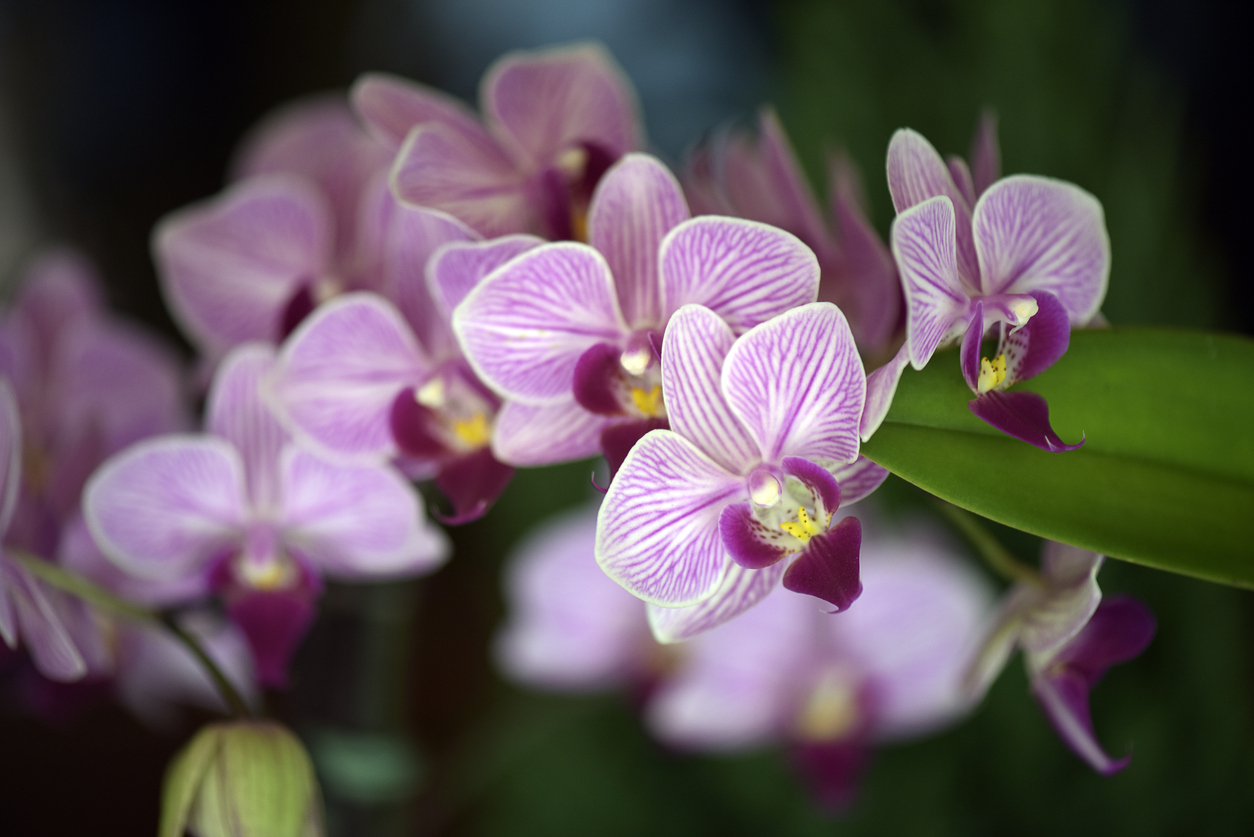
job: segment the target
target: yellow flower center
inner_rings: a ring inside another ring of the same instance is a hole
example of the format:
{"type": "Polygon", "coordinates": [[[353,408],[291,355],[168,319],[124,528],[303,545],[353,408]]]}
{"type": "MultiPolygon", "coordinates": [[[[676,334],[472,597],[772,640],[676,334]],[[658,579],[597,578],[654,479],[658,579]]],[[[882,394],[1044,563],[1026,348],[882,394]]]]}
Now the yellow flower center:
{"type": "Polygon", "coordinates": [[[820,679],[803,708],[797,723],[797,728],[802,738],[811,741],[833,741],[845,737],[856,725],[858,718],[858,709],[855,689],[849,679],[836,672],[829,672],[820,679]]]}
{"type": "Polygon", "coordinates": [[[239,561],[238,567],[240,576],[247,585],[257,590],[267,591],[287,588],[294,581],[296,574],[295,568],[290,561],[281,557],[277,557],[261,562],[246,560],[239,561]]]}
{"type": "Polygon", "coordinates": [[[476,448],[484,446],[491,440],[491,430],[486,415],[482,412],[477,412],[469,419],[457,419],[452,422],[452,431],[460,441],[469,447],[476,448]]]}
{"type": "Polygon", "coordinates": [[[631,395],[634,406],[644,415],[650,417],[661,417],[665,415],[662,405],[662,388],[656,384],[647,392],[641,388],[635,387],[631,388],[631,395]]]}
{"type": "Polygon", "coordinates": [[[797,521],[786,521],[780,524],[781,529],[800,540],[804,544],[808,544],[813,536],[820,534],[820,530],[811,518],[804,507],[798,507],[797,521]]]}
{"type": "Polygon", "coordinates": [[[978,394],[983,394],[995,388],[1006,379],[1006,363],[1004,353],[998,355],[991,361],[986,358],[981,358],[980,370],[977,384],[978,394]]]}

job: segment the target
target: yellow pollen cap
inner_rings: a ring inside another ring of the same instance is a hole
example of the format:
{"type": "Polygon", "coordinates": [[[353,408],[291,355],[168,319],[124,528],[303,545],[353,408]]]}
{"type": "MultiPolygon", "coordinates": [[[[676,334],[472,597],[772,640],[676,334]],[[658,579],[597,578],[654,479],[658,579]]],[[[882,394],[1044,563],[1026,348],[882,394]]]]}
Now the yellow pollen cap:
{"type": "Polygon", "coordinates": [[[780,524],[782,530],[800,540],[803,544],[807,544],[812,537],[820,533],[804,507],[798,507],[797,521],[787,521],[780,524]]]}
{"type": "Polygon", "coordinates": [[[455,420],[452,423],[452,430],[458,440],[469,447],[476,448],[482,447],[490,441],[491,435],[490,427],[484,413],[478,411],[472,418],[455,420]]]}
{"type": "Polygon", "coordinates": [[[640,412],[649,417],[661,417],[665,415],[662,405],[662,387],[654,385],[647,393],[643,389],[634,387],[631,390],[633,404],[640,412]]]}
{"type": "Polygon", "coordinates": [[[1006,363],[1004,354],[999,354],[992,361],[982,357],[977,385],[979,394],[985,393],[999,386],[1006,379],[1006,363]]]}

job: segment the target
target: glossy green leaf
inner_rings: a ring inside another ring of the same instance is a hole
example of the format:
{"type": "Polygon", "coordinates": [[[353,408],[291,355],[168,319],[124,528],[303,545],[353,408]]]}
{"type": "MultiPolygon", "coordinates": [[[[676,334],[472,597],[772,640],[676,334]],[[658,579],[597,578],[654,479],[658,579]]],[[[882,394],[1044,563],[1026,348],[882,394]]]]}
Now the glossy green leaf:
{"type": "Polygon", "coordinates": [[[1067,443],[1086,436],[1085,446],[1073,452],[1049,453],[1004,435],[972,415],[966,405],[972,396],[961,375],[956,349],[938,353],[923,371],[906,370],[885,423],[863,447],[865,455],[913,484],[973,512],[1026,531],[1146,565],[1239,586],[1254,587],[1254,341],[1239,336],[1137,328],[1073,331],[1069,352],[1045,374],[1015,386],[1045,395],[1054,428],[1067,443]]]}

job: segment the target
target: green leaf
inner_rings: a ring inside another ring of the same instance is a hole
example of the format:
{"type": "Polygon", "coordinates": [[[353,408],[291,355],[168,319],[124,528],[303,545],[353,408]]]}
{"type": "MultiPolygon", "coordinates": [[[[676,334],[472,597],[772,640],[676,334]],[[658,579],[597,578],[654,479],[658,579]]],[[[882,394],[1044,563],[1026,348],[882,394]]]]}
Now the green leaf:
{"type": "Polygon", "coordinates": [[[864,455],[919,487],[968,510],[1025,531],[1145,565],[1238,586],[1254,587],[1254,341],[1239,336],[1138,328],[1073,331],[1069,352],[1047,372],[1015,387],[1040,393],[1049,401],[1052,426],[1067,443],[1086,437],[1085,446],[1073,452],[1049,453],[1002,434],[970,413],[966,403],[973,397],[962,378],[956,349],[938,353],[923,371],[906,370],[885,423],[863,447],[864,455]]]}

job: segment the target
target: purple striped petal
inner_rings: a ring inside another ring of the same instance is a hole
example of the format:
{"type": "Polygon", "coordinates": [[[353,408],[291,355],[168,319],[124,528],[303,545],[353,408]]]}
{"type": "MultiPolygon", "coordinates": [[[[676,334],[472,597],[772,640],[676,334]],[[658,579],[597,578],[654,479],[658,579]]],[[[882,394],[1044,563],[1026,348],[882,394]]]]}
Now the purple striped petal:
{"type": "MultiPolygon", "coordinates": [[[[1030,294],[1037,302],[1037,313],[1031,316],[1027,324],[1017,329],[1004,328],[1004,334],[999,347],[999,354],[1004,353],[1006,364],[1006,386],[1034,377],[1049,368],[1068,350],[1071,327],[1066,310],[1051,293],[1038,291],[1030,294]]],[[[966,346],[964,342],[964,371],[966,346]]]]}
{"type": "Polygon", "coordinates": [[[992,426],[1013,437],[1049,452],[1057,452],[1075,450],[1083,445],[1085,438],[1074,444],[1067,444],[1056,434],[1049,422],[1048,405],[1044,397],[1036,393],[1024,391],[1005,392],[993,390],[980,395],[968,403],[971,412],[992,426]]]}
{"type": "Polygon", "coordinates": [[[899,216],[909,209],[938,197],[947,197],[952,202],[956,217],[954,235],[956,242],[955,267],[966,280],[973,284],[978,283],[980,265],[973,242],[971,228],[972,206],[955,182],[948,167],[932,145],[918,133],[909,129],[899,129],[890,140],[887,162],[888,184],[895,208],[899,216]]]}
{"type": "Polygon", "coordinates": [[[412,81],[383,73],[366,73],[357,78],[350,91],[350,100],[355,111],[374,131],[379,137],[399,148],[413,127],[419,124],[433,122],[443,123],[483,143],[490,143],[491,139],[472,111],[460,101],[440,91],[412,81]]]}
{"type": "Polygon", "coordinates": [[[986,110],[981,114],[972,143],[970,153],[971,169],[975,194],[978,199],[1001,175],[1001,164],[997,128],[997,116],[992,110],[986,110]]]}
{"type": "Polygon", "coordinates": [[[909,361],[909,345],[903,345],[894,357],[882,366],[870,373],[867,378],[867,398],[859,426],[860,438],[864,441],[870,438],[882,423],[889,410],[902,374],[909,361]]]}
{"type": "Polygon", "coordinates": [[[732,619],[761,602],[776,588],[785,571],[785,566],[782,562],[760,570],[753,570],[728,562],[726,574],[716,593],[698,604],[687,607],[661,607],[653,604],[648,607],[649,624],[655,638],[661,643],[676,643],[692,638],[732,619]]]}
{"type": "Polygon", "coordinates": [[[554,403],[570,395],[574,369],[581,355],[595,343],[620,341],[627,331],[618,307],[612,276],[599,252],[582,244],[558,243],[535,248],[511,261],[483,280],[454,311],[453,325],[465,353],[481,380],[511,399],[537,404],[554,403]]]}
{"type": "Polygon", "coordinates": [[[124,570],[140,577],[163,581],[192,574],[238,539],[247,514],[244,466],[236,449],[222,439],[207,436],[169,435],[138,443],[106,461],[94,474],[84,489],[83,509],[90,531],[107,557],[124,570]]]}
{"type": "Polygon", "coordinates": [[[806,547],[790,565],[783,575],[783,586],[790,591],[816,597],[832,605],[835,613],[845,610],[863,593],[859,573],[859,555],[861,544],[861,526],[857,518],[847,517],[825,532],[811,538],[806,547]]]}
{"type": "Polygon", "coordinates": [[[956,336],[959,323],[964,324],[969,298],[957,271],[955,243],[955,219],[953,203],[945,196],[926,201],[903,212],[895,219],[891,232],[892,249],[901,273],[907,308],[907,343],[911,363],[917,370],[924,367],[938,346],[956,336]]]}
{"type": "Polygon", "coordinates": [[[1089,709],[1089,685],[1082,676],[1073,671],[1065,669],[1033,680],[1032,692],[1049,720],[1068,747],[1100,774],[1110,775],[1123,769],[1130,761],[1130,755],[1116,760],[1107,755],[1096,738],[1089,709]]]}
{"type": "Polygon", "coordinates": [[[612,480],[633,448],[649,431],[670,429],[665,419],[647,418],[646,419],[611,422],[600,432],[600,448],[609,469],[612,480]]]}
{"type": "Polygon", "coordinates": [[[190,337],[214,354],[240,343],[253,340],[276,342],[285,306],[299,287],[317,281],[330,271],[333,243],[332,221],[325,200],[304,181],[283,174],[242,181],[220,196],[164,217],[153,233],[153,249],[163,288],[173,314],[190,337]]]}
{"type": "Polygon", "coordinates": [[[955,185],[966,201],[968,206],[974,206],[976,198],[972,175],[967,163],[962,158],[955,155],[952,155],[946,159],[947,167],[955,185]]]}
{"type": "Polygon", "coordinates": [[[0,376],[0,542],[7,533],[18,499],[22,473],[22,434],[18,406],[12,389],[7,379],[0,376]]]}
{"type": "Polygon", "coordinates": [[[821,272],[814,253],[794,235],[761,223],[724,217],[704,216],[687,221],[674,228],[661,243],[661,311],[666,318],[686,304],[695,303],[714,310],[738,334],[795,307],[815,301],[821,272]]]}
{"type": "Polygon", "coordinates": [[[745,496],[743,480],[712,461],[687,440],[670,431],[660,430],[649,433],[635,445],[609,488],[599,515],[596,549],[597,560],[610,577],[646,602],[671,607],[693,605],[714,594],[723,580],[729,562],[717,530],[722,507],[745,496]]]}
{"type": "Polygon", "coordinates": [[[693,442],[704,452],[731,472],[743,473],[757,461],[759,454],[757,446],[728,406],[721,389],[721,378],[724,362],[735,340],[731,327],[715,313],[699,305],[687,305],[676,312],[668,326],[663,344],[662,383],[665,402],[671,429],[693,442]]]}
{"type": "Polygon", "coordinates": [[[516,256],[544,243],[542,238],[520,234],[479,242],[465,241],[446,244],[433,254],[426,268],[428,289],[443,319],[450,322],[455,308],[484,277],[516,256]]]}
{"type": "Polygon", "coordinates": [[[817,250],[830,237],[809,184],[802,172],[785,131],[774,108],[766,107],[759,111],[757,154],[765,188],[750,192],[736,188],[737,182],[734,176],[738,167],[729,164],[728,183],[735,204],[746,209],[756,204],[765,204],[769,211],[755,210],[749,217],[792,232],[817,250]]]}
{"type": "Polygon", "coordinates": [[[1029,175],[1015,175],[996,182],[981,198],[974,214],[975,245],[979,255],[981,285],[986,294],[1014,293],[1024,294],[1043,289],[1055,295],[1066,309],[1073,324],[1084,324],[1096,314],[1106,293],[1110,264],[1110,247],[1101,204],[1093,195],[1070,183],[1029,175]]]}
{"type": "Polygon", "coordinates": [[[813,494],[817,504],[816,513],[821,514],[825,512],[829,515],[847,503],[842,503],[842,489],[835,476],[825,468],[803,457],[785,457],[780,464],[785,474],[798,478],[813,494]]]}
{"type": "Polygon", "coordinates": [[[459,525],[481,518],[505,489],[512,478],[515,469],[496,459],[489,447],[481,449],[454,459],[444,465],[435,480],[437,486],[453,505],[453,514],[448,517],[437,515],[446,525],[459,525]]]}
{"type": "Polygon", "coordinates": [[[670,230],[690,217],[680,184],[669,170],[656,158],[643,154],[629,154],[608,171],[597,186],[588,215],[588,242],[604,255],[614,278],[625,321],[634,328],[655,327],[663,322],[659,290],[658,265],[661,242],[670,230]]]}
{"type": "Polygon", "coordinates": [[[279,460],[282,449],[290,438],[268,406],[262,402],[260,385],[275,363],[275,349],[263,344],[249,344],[230,353],[219,368],[209,394],[206,410],[206,429],[231,443],[243,458],[249,498],[254,508],[274,509],[279,501],[279,460]]]}
{"type": "Polygon", "coordinates": [[[594,144],[614,158],[642,146],[634,90],[615,60],[600,46],[590,43],[535,52],[514,52],[499,59],[485,72],[479,97],[486,121],[519,163],[534,170],[551,164],[564,150],[594,144]]]}
{"type": "Polygon", "coordinates": [[[852,462],[858,456],[859,440],[858,429],[866,394],[866,378],[848,326],[839,309],[829,303],[813,303],[788,312],[751,330],[737,341],[728,354],[722,374],[722,390],[732,411],[757,444],[764,462],[776,463],[784,456],[798,456],[835,463],[852,462]]]}
{"type": "Polygon", "coordinates": [[[349,456],[380,458],[390,456],[395,449],[390,422],[391,407],[399,390],[422,382],[429,373],[429,363],[399,312],[385,300],[370,293],[347,294],[319,308],[283,346],[271,389],[285,417],[299,433],[325,449],[349,456]]]}
{"type": "Polygon", "coordinates": [[[11,633],[20,635],[40,673],[52,680],[64,682],[78,680],[88,673],[88,666],[67,628],[66,622],[70,616],[67,609],[75,605],[64,594],[47,588],[20,566],[10,560],[0,552],[0,598],[5,598],[5,607],[10,608],[11,633]]]}
{"type": "Polygon", "coordinates": [[[888,475],[888,471],[865,457],[860,455],[855,462],[835,469],[833,475],[840,487],[840,507],[845,508],[868,496],[884,482],[888,475]]]}
{"type": "Polygon", "coordinates": [[[330,577],[347,579],[380,578],[411,575],[431,570],[445,560],[449,548],[443,534],[427,523],[414,488],[398,473],[388,466],[350,466],[333,463],[291,446],[283,457],[283,504],[281,518],[283,543],[330,577]]]}
{"type": "Polygon", "coordinates": [[[960,354],[960,367],[965,380],[972,392],[979,393],[978,387],[982,353],[982,343],[986,328],[983,302],[978,299],[971,304],[971,317],[962,340],[960,354]]]}
{"type": "Polygon", "coordinates": [[[451,214],[487,238],[529,231],[534,225],[525,179],[495,142],[485,134],[465,133],[445,124],[428,122],[413,129],[399,152],[391,173],[391,187],[400,203],[427,207],[451,214]]]}
{"type": "Polygon", "coordinates": [[[590,413],[570,399],[550,405],[536,406],[507,401],[497,415],[494,431],[493,450],[499,460],[519,467],[549,465],[592,457],[601,451],[601,434],[610,419],[590,413]],[[560,433],[553,432],[553,428],[562,428],[560,433]]]}

